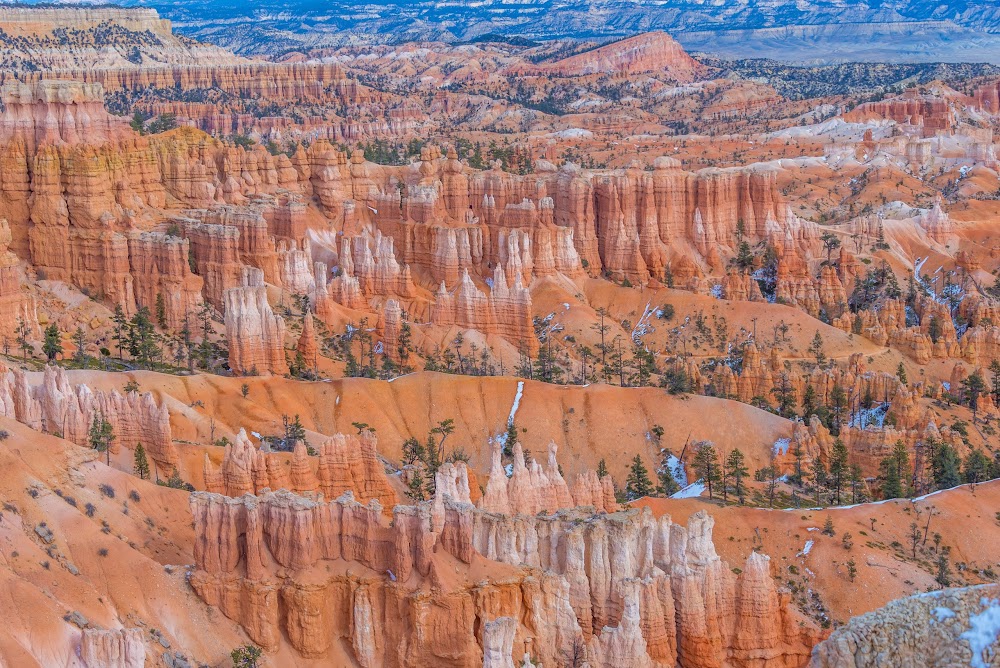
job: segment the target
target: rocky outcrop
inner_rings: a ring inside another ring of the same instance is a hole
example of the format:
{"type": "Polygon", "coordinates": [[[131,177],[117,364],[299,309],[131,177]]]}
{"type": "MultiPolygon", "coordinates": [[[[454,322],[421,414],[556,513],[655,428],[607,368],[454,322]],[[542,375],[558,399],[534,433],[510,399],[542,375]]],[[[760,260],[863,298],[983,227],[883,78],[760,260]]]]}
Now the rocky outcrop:
{"type": "Polygon", "coordinates": [[[251,267],[243,267],[241,286],[228,289],[224,294],[224,307],[226,332],[229,349],[229,365],[234,374],[270,373],[281,375],[289,372],[284,350],[285,328],[284,320],[273,312],[267,298],[267,291],[262,270],[251,267]]]}
{"type": "Polygon", "coordinates": [[[143,641],[142,629],[135,628],[108,630],[85,628],[82,632],[80,651],[80,656],[86,668],[141,668],[145,666],[146,651],[143,641]]]}
{"type": "Polygon", "coordinates": [[[0,143],[22,143],[30,154],[39,146],[57,144],[101,144],[120,138],[128,131],[127,118],[109,115],[104,106],[104,91],[100,83],[84,83],[80,81],[40,81],[32,83],[8,83],[0,88],[0,143]]]}
{"type": "Polygon", "coordinates": [[[449,293],[443,281],[440,286],[431,313],[431,322],[442,327],[455,326],[501,336],[515,346],[523,349],[529,354],[536,353],[539,345],[533,331],[530,292],[520,284],[520,276],[515,277],[514,286],[509,288],[503,269],[498,265],[494,272],[491,292],[488,296],[476,287],[467,270],[463,273],[457,289],[449,293]]]}
{"type": "Polygon", "coordinates": [[[924,666],[938,668],[949,666],[994,666],[1000,654],[997,633],[1000,622],[1000,588],[996,585],[980,586],[929,592],[890,602],[883,608],[855,617],[832,633],[829,638],[815,647],[810,664],[811,668],[874,668],[878,666],[924,666]]]}
{"type": "Polygon", "coordinates": [[[91,390],[86,384],[72,385],[65,370],[61,367],[47,366],[38,385],[30,385],[28,376],[20,370],[4,370],[0,377],[0,410],[4,416],[13,418],[36,430],[58,435],[80,446],[89,447],[89,431],[96,416],[100,415],[110,423],[115,437],[111,444],[111,453],[118,453],[122,446],[131,449],[142,442],[151,459],[168,469],[178,463],[178,454],[172,440],[169,414],[165,405],[158,405],[151,393],[130,392],[124,395],[115,390],[109,392],[91,390]]]}
{"type": "Polygon", "coordinates": [[[167,327],[175,331],[180,331],[186,323],[190,326],[203,303],[202,292],[204,282],[202,278],[191,271],[189,257],[191,252],[189,240],[163,233],[147,232],[134,235],[129,240],[129,255],[131,270],[134,277],[133,288],[138,306],[145,306],[154,314],[159,301],[163,303],[167,327]]]}
{"type": "Polygon", "coordinates": [[[316,448],[315,455],[310,455],[305,444],[297,444],[293,452],[274,452],[254,446],[242,428],[232,443],[227,444],[221,465],[217,470],[206,455],[205,466],[205,482],[208,491],[236,497],[245,494],[257,494],[267,490],[288,489],[300,494],[322,494],[326,499],[336,498],[349,491],[364,503],[374,499],[387,508],[395,504],[397,498],[388,481],[376,450],[376,437],[368,431],[359,435],[337,434],[330,437],[316,448]]]}
{"type": "Polygon", "coordinates": [[[563,653],[585,644],[591,665],[778,666],[803,666],[811,647],[823,634],[789,607],[789,595],[776,592],[765,555],[751,554],[744,575],[737,576],[715,553],[711,540],[712,519],[703,512],[693,515],[686,528],[673,524],[667,516],[656,521],[647,509],[596,516],[565,510],[554,515],[510,516],[477,510],[467,504],[441,497],[418,506],[395,506],[391,523],[383,518],[380,504],[359,505],[349,493],[331,503],[316,502],[284,491],[235,499],[204,493],[192,494],[191,504],[195,522],[195,567],[190,582],[200,597],[242,625],[256,644],[275,650],[283,637],[303,656],[319,659],[327,655],[335,638],[344,642],[360,665],[384,666],[423,665],[481,666],[485,658],[505,664],[523,651],[547,665],[556,665],[563,653]],[[469,578],[469,569],[484,559],[494,562],[493,572],[506,575],[469,578]],[[336,610],[318,603],[340,600],[344,606],[336,610]],[[504,617],[515,620],[512,643],[509,622],[496,622],[504,617]],[[492,631],[478,635],[488,622],[492,631]]]}
{"type": "Polygon", "coordinates": [[[23,287],[24,279],[21,263],[18,257],[8,249],[12,240],[11,230],[6,220],[0,217],[0,331],[9,336],[16,335],[16,330],[20,321],[24,323],[33,331],[38,327],[35,301],[26,292],[23,287]]]}
{"type": "Polygon", "coordinates": [[[656,31],[642,34],[548,64],[540,65],[530,70],[539,74],[562,76],[579,76],[595,74],[633,74],[654,71],[660,73],[666,72],[669,77],[680,82],[690,82],[706,72],[706,68],[689,56],[677,42],[664,32],[656,31]]]}
{"type": "Polygon", "coordinates": [[[556,454],[558,448],[554,442],[549,443],[546,467],[534,460],[526,464],[522,447],[519,443],[514,446],[512,454],[512,475],[507,477],[502,461],[503,444],[497,440],[493,446],[489,479],[483,496],[478,505],[480,509],[492,512],[529,515],[540,513],[553,513],[561,509],[582,506],[591,506],[598,512],[614,512],[619,508],[614,499],[613,485],[609,476],[599,480],[589,472],[579,475],[574,483],[572,493],[559,470],[556,454]],[[606,493],[609,487],[611,492],[610,500],[606,493]]]}
{"type": "Polygon", "coordinates": [[[319,353],[314,321],[312,313],[307,311],[303,318],[302,331],[296,346],[297,351],[301,356],[306,365],[311,369],[316,369],[318,366],[319,353]]]}
{"type": "Polygon", "coordinates": [[[238,228],[221,225],[201,223],[193,220],[182,221],[184,235],[189,242],[190,263],[204,282],[204,298],[217,308],[222,308],[224,295],[227,290],[240,285],[241,269],[239,250],[239,232],[238,228]]]}

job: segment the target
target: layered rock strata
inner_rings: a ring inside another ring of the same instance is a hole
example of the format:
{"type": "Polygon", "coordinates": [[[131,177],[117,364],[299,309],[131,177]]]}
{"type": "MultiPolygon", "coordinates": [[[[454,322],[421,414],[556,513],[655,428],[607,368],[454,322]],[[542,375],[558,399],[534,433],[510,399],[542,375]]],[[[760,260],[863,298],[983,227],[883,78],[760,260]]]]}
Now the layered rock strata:
{"type": "Polygon", "coordinates": [[[132,450],[141,442],[151,458],[168,471],[179,462],[178,454],[172,440],[169,413],[165,405],[158,405],[151,393],[130,392],[123,395],[116,390],[109,392],[91,389],[85,384],[72,385],[65,370],[55,366],[46,366],[39,385],[31,385],[26,374],[18,369],[4,370],[0,377],[0,410],[4,416],[13,418],[36,430],[58,435],[80,446],[89,447],[89,431],[96,417],[100,415],[110,423],[115,437],[110,446],[111,453],[118,453],[123,446],[132,450]]]}
{"type": "Polygon", "coordinates": [[[275,315],[267,299],[267,290],[262,269],[244,266],[242,272],[242,286],[227,289],[224,294],[224,307],[226,332],[229,349],[229,365],[234,374],[270,373],[281,375],[289,373],[284,349],[285,329],[284,319],[275,315]]]}
{"type": "Polygon", "coordinates": [[[315,456],[309,455],[306,444],[297,443],[292,453],[273,452],[254,446],[242,428],[232,443],[227,444],[221,464],[217,469],[206,455],[204,474],[206,491],[237,497],[246,494],[258,494],[267,489],[273,490],[286,489],[301,494],[322,494],[326,499],[336,498],[348,491],[365,503],[375,499],[386,508],[395,505],[397,498],[385,475],[384,468],[377,456],[375,436],[368,431],[359,435],[347,434],[335,434],[317,446],[315,456]]]}
{"type": "Polygon", "coordinates": [[[486,657],[503,661],[511,645],[519,658],[524,651],[554,666],[563,652],[584,644],[591,666],[802,666],[821,632],[789,607],[789,596],[775,591],[766,556],[752,553],[741,576],[734,575],[715,553],[711,540],[712,519],[702,512],[693,516],[686,528],[639,510],[592,516],[569,510],[546,516],[510,516],[485,512],[446,497],[417,506],[395,506],[391,523],[385,522],[380,504],[360,505],[350,494],[325,504],[284,492],[235,498],[203,493],[192,495],[196,542],[192,586],[205,601],[241,624],[256,643],[272,651],[285,639],[305,657],[320,658],[343,646],[358,666],[442,665],[479,668],[486,657]],[[517,620],[510,645],[508,627],[496,640],[475,631],[504,617],[517,620]],[[469,567],[483,558],[495,562],[493,578],[469,580],[469,567]]]}

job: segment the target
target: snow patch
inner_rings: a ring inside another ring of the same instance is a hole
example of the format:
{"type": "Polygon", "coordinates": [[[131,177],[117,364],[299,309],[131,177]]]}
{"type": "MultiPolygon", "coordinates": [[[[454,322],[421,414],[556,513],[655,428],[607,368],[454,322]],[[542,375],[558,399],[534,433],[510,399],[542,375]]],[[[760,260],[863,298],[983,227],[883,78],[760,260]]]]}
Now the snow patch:
{"type": "Polygon", "coordinates": [[[808,540],[805,544],[803,549],[798,556],[808,556],[811,550],[814,545],[814,540],[808,540]]]}
{"type": "Polygon", "coordinates": [[[700,497],[705,489],[705,484],[700,480],[685,487],[670,497],[674,499],[695,498],[700,497]]]}
{"type": "Polygon", "coordinates": [[[938,622],[946,621],[944,620],[955,617],[955,612],[950,609],[946,607],[936,607],[933,612],[938,622]]]}
{"type": "Polygon", "coordinates": [[[514,424],[516,414],[523,396],[524,382],[522,381],[518,381],[517,389],[509,416],[507,422],[508,426],[514,424]]]}
{"type": "Polygon", "coordinates": [[[890,406],[888,402],[884,403],[880,403],[868,409],[862,409],[856,412],[852,415],[849,423],[852,428],[863,430],[870,426],[882,428],[890,406]]]}
{"type": "Polygon", "coordinates": [[[986,668],[993,665],[993,659],[997,657],[997,650],[990,647],[996,642],[1000,633],[1000,600],[983,598],[981,602],[986,608],[982,613],[969,617],[970,629],[958,636],[968,642],[973,654],[970,664],[970,668],[986,668]]]}

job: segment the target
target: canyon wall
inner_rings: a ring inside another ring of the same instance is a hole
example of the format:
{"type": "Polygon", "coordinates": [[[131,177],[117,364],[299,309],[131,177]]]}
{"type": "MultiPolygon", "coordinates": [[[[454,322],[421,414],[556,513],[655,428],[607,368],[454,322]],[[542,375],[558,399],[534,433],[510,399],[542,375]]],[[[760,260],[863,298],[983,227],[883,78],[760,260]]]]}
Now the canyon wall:
{"type": "Polygon", "coordinates": [[[511,516],[478,510],[443,493],[441,484],[437,499],[415,506],[396,506],[388,523],[377,501],[362,506],[349,493],[334,501],[318,502],[287,492],[233,498],[198,492],[190,499],[195,520],[195,570],[190,581],[201,598],[241,624],[256,644],[273,651],[286,639],[301,655],[317,659],[343,653],[349,662],[363,666],[439,665],[478,668],[486,660],[519,659],[525,652],[547,665],[556,665],[564,652],[583,647],[592,666],[802,666],[822,632],[791,609],[788,595],[776,592],[766,555],[752,554],[738,576],[717,557],[711,542],[712,519],[701,511],[684,528],[665,517],[655,521],[647,509],[592,516],[585,511],[563,510],[553,515],[511,516]],[[491,563],[492,576],[472,576],[469,569],[478,563],[491,563]],[[496,638],[491,630],[501,618],[517,619],[496,638]]]}

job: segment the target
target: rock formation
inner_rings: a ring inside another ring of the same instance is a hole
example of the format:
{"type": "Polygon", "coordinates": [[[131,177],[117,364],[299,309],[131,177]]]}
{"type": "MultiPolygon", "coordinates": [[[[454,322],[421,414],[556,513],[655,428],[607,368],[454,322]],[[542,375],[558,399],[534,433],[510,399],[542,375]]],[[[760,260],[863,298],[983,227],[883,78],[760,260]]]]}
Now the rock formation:
{"type": "Polygon", "coordinates": [[[190,246],[189,240],[161,233],[149,232],[138,234],[129,239],[129,254],[131,270],[134,277],[133,288],[138,306],[146,306],[154,314],[158,300],[162,300],[168,329],[180,331],[186,323],[190,325],[203,303],[202,292],[204,282],[202,278],[191,271],[189,260],[190,246]]]}
{"type": "Polygon", "coordinates": [[[453,293],[449,293],[443,281],[440,286],[431,313],[431,321],[437,325],[474,329],[487,334],[497,334],[530,354],[536,353],[539,345],[534,333],[531,316],[531,293],[521,285],[519,274],[515,279],[514,286],[509,289],[503,269],[498,265],[494,272],[491,292],[488,297],[474,285],[468,271],[464,271],[457,288],[453,293]]]}
{"type": "Polygon", "coordinates": [[[286,374],[288,370],[284,347],[285,325],[282,318],[274,314],[267,299],[267,290],[261,269],[243,266],[242,286],[227,289],[224,294],[224,304],[226,331],[229,348],[229,367],[235,374],[261,373],[286,374]]]}
{"type": "Polygon", "coordinates": [[[245,494],[257,494],[266,489],[276,490],[287,489],[302,494],[321,494],[328,499],[335,498],[348,491],[365,503],[374,499],[387,508],[396,503],[396,495],[390,486],[376,451],[376,438],[368,431],[360,435],[336,434],[318,446],[315,456],[309,455],[305,444],[297,444],[292,453],[274,452],[254,446],[242,428],[232,443],[227,444],[221,465],[217,470],[206,455],[204,475],[208,491],[236,497],[245,494]]]}
{"type": "Polygon", "coordinates": [[[547,464],[544,468],[535,460],[526,465],[522,447],[519,443],[514,445],[512,473],[508,479],[502,461],[503,444],[499,440],[493,444],[489,479],[483,497],[478,505],[480,509],[491,512],[532,515],[542,512],[551,514],[561,509],[582,506],[591,506],[598,512],[614,512],[618,509],[610,476],[598,480],[591,471],[578,475],[571,490],[561,475],[556,458],[557,446],[553,441],[548,446],[547,464]]]}
{"type": "Polygon", "coordinates": [[[102,630],[87,628],[82,631],[80,655],[86,668],[141,668],[145,666],[146,651],[143,641],[142,630],[137,628],[102,630]]]}
{"type": "Polygon", "coordinates": [[[350,494],[325,504],[284,492],[237,498],[196,492],[191,500],[196,539],[193,587],[204,600],[241,624],[256,644],[275,649],[283,633],[298,652],[313,659],[328,656],[333,640],[340,637],[361,665],[391,667],[418,663],[478,667],[487,658],[507,666],[505,652],[523,650],[551,665],[575,643],[587,643],[591,665],[779,666],[802,665],[821,632],[789,608],[788,595],[775,592],[765,555],[751,554],[744,575],[737,576],[716,556],[711,540],[712,519],[700,511],[685,528],[636,510],[593,517],[567,510],[551,515],[509,517],[476,509],[447,497],[416,506],[396,506],[391,524],[384,521],[380,504],[359,505],[350,494]],[[474,560],[484,558],[512,569],[504,579],[468,580],[462,575],[474,560]],[[343,600],[343,615],[318,603],[343,600]],[[495,621],[506,616],[517,621],[511,646],[509,623],[495,621]],[[494,630],[479,638],[473,630],[489,622],[494,630]],[[444,566],[457,569],[444,585],[444,566]],[[337,575],[352,563],[355,575],[337,575]],[[344,623],[345,619],[365,620],[363,625],[344,623]],[[434,584],[429,590],[417,584],[423,580],[434,584]]]}
{"type": "Polygon", "coordinates": [[[894,601],[882,608],[853,618],[814,649],[810,667],[815,668],[873,668],[877,666],[925,666],[929,668],[943,668],[953,666],[994,666],[999,655],[997,629],[1000,624],[1000,587],[993,585],[978,586],[929,592],[894,601]]]}
{"type": "Polygon", "coordinates": [[[56,434],[80,446],[89,447],[89,431],[96,415],[100,415],[111,424],[115,438],[111,444],[111,453],[118,453],[123,446],[132,450],[141,441],[152,459],[168,469],[178,463],[178,455],[172,440],[169,414],[165,405],[158,405],[151,393],[130,392],[124,395],[115,390],[108,392],[91,390],[86,384],[71,385],[66,371],[62,367],[46,366],[39,385],[30,385],[26,374],[19,370],[4,370],[0,377],[0,410],[4,416],[13,418],[36,430],[56,434]]]}

